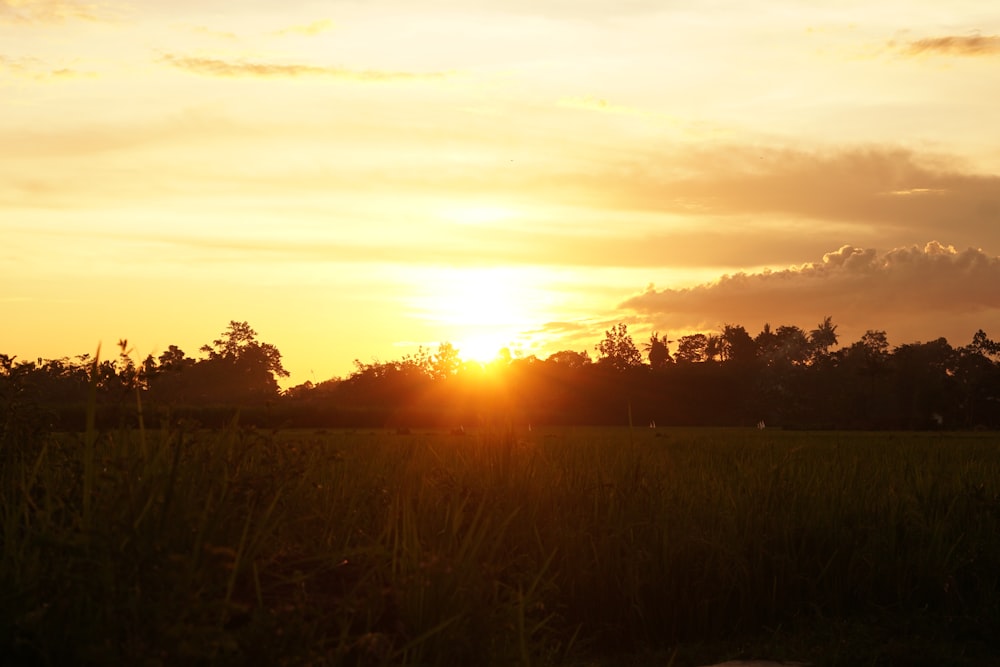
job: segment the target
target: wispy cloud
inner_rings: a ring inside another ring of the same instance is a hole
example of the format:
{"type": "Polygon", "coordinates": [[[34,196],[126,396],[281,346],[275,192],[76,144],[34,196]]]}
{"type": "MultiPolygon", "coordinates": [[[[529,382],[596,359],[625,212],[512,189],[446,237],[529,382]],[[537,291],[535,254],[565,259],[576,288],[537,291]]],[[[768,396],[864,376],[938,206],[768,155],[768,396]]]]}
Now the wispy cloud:
{"type": "Polygon", "coordinates": [[[590,96],[582,97],[568,97],[560,99],[557,104],[561,107],[617,114],[646,116],[651,114],[640,109],[615,104],[610,102],[606,99],[590,96]]]}
{"type": "Polygon", "coordinates": [[[927,55],[974,56],[995,56],[1000,55],[1000,35],[977,35],[957,36],[952,35],[911,41],[900,45],[893,44],[905,54],[913,56],[927,55]]]}
{"type": "Polygon", "coordinates": [[[102,4],[79,2],[72,0],[0,0],[0,22],[25,23],[58,23],[70,20],[100,21],[108,17],[108,9],[106,5],[102,4]]]}
{"type": "Polygon", "coordinates": [[[68,67],[53,67],[35,58],[11,58],[0,55],[0,76],[5,72],[15,76],[42,82],[86,78],[97,78],[97,73],[89,71],[84,71],[68,67]]]}
{"type": "Polygon", "coordinates": [[[328,19],[324,19],[315,21],[306,25],[301,25],[293,26],[276,31],[275,34],[280,35],[291,35],[314,36],[330,31],[334,28],[334,22],[328,19]]]}
{"type": "Polygon", "coordinates": [[[441,78],[447,75],[442,72],[413,72],[374,70],[354,70],[345,68],[299,64],[289,64],[254,62],[243,60],[228,60],[212,58],[182,56],[167,54],[160,59],[164,62],[179,69],[204,76],[227,78],[263,78],[268,79],[310,77],[329,77],[347,80],[367,82],[383,82],[441,78]]]}
{"type": "Polygon", "coordinates": [[[196,34],[219,39],[232,40],[239,39],[235,32],[229,31],[218,30],[202,25],[191,25],[186,28],[196,34]]]}
{"type": "Polygon", "coordinates": [[[996,321],[1000,310],[1000,258],[972,248],[962,251],[935,241],[919,246],[903,247],[884,252],[849,245],[825,254],[821,261],[781,270],[727,275],[717,281],[686,289],[656,289],[652,287],[622,303],[620,307],[676,329],[714,329],[727,322],[759,327],[762,321],[806,326],[829,314],[849,331],[861,333],[868,328],[883,328],[904,337],[901,343],[932,336],[970,337],[975,329],[996,321]]]}

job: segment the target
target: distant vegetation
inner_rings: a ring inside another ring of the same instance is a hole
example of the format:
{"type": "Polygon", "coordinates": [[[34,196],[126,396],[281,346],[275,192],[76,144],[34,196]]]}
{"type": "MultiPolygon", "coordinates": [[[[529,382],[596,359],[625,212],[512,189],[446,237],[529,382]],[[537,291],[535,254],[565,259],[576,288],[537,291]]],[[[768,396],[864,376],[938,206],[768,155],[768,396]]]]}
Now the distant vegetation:
{"type": "Polygon", "coordinates": [[[256,332],[245,322],[231,322],[220,338],[203,347],[197,360],[173,345],[158,357],[135,362],[122,340],[118,357],[100,359],[84,354],[72,359],[25,361],[0,354],[0,402],[7,424],[44,423],[58,429],[76,428],[82,420],[92,375],[96,377],[97,421],[104,425],[138,425],[140,408],[147,423],[158,425],[180,417],[215,426],[227,423],[240,408],[242,423],[273,427],[470,426],[501,422],[539,425],[596,425],[633,424],[730,426],[764,424],[789,428],[856,429],[949,429],[1000,428],[1000,345],[980,329],[966,346],[954,347],[943,338],[890,348],[885,331],[869,331],[857,341],[838,348],[837,328],[829,317],[810,331],[787,325],[750,335],[741,325],[726,325],[719,333],[687,335],[675,341],[655,332],[639,349],[623,323],[611,328],[595,346],[596,360],[586,351],[559,351],[545,359],[500,357],[488,364],[462,361],[459,351],[449,343],[389,362],[357,362],[351,376],[279,390],[278,379],[287,376],[277,347],[258,341],[256,332]]]}

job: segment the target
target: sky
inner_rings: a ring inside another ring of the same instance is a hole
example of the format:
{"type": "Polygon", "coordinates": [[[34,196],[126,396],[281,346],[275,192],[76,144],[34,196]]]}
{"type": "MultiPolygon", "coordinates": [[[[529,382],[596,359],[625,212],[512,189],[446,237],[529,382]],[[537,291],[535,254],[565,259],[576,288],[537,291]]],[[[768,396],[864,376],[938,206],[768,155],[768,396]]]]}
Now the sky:
{"type": "Polygon", "coordinates": [[[766,324],[812,327],[831,315],[844,345],[871,329],[886,330],[892,346],[945,337],[955,346],[967,344],[978,328],[1000,337],[1000,4],[986,0],[793,1],[399,0],[341,2],[182,0],[0,0],[0,352],[23,359],[73,357],[126,338],[138,359],[177,345],[194,358],[234,320],[245,321],[282,352],[290,385],[348,375],[355,359],[388,361],[450,340],[465,358],[490,359],[501,347],[542,357],[562,349],[591,352],[611,325],[624,321],[640,346],[653,330],[672,338],[740,323],[753,335],[766,324]]]}

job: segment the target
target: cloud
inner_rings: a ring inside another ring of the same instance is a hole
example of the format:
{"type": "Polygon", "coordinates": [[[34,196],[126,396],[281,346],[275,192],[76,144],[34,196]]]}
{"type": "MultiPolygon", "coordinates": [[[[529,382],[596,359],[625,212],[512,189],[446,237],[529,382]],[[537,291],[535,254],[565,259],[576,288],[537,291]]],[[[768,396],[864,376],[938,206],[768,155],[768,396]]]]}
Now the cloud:
{"type": "MultiPolygon", "coordinates": [[[[427,200],[456,201],[463,199],[509,205],[520,212],[508,219],[448,229],[450,250],[438,249],[462,262],[537,264],[586,267],[649,267],[652,271],[714,266],[720,273],[797,263],[845,244],[890,248],[947,236],[948,243],[1000,252],[1000,177],[963,171],[952,161],[885,147],[811,152],[732,146],[724,150],[624,150],[602,160],[597,152],[581,151],[579,158],[565,163],[537,160],[519,149],[520,144],[543,156],[554,152],[543,136],[534,141],[502,141],[507,135],[473,134],[469,128],[490,130],[492,125],[402,126],[356,117],[333,129],[303,123],[293,127],[278,123],[253,126],[234,118],[198,112],[130,126],[89,124],[65,130],[42,128],[0,131],[10,165],[0,169],[0,199],[7,210],[62,207],[66,210],[144,202],[180,189],[208,194],[242,190],[284,211],[311,212],[318,201],[338,201],[358,212],[378,203],[368,220],[394,219],[380,208],[381,203],[415,195],[427,200]],[[232,170],[227,160],[255,142],[278,141],[288,147],[339,146],[346,138],[360,146],[405,148],[408,160],[389,166],[377,160],[324,161],[288,168],[274,163],[232,170]],[[195,163],[183,167],[163,164],[154,180],[140,170],[121,175],[102,161],[130,154],[138,161],[172,146],[213,147],[195,163]],[[485,156],[482,161],[454,160],[440,148],[461,142],[474,147],[468,154],[485,156]],[[45,171],[18,169],[18,160],[36,164],[48,159],[45,171]],[[96,158],[81,170],[79,159],[96,158]]],[[[414,218],[431,225],[447,222],[435,205],[410,212],[414,218]]]]}
{"type": "Polygon", "coordinates": [[[588,205],[620,210],[649,211],[706,217],[792,219],[809,225],[820,219],[864,231],[877,224],[886,230],[905,230],[910,238],[936,236],[944,225],[954,232],[959,243],[982,244],[985,236],[1000,244],[1000,175],[972,173],[961,168],[954,159],[917,154],[902,148],[876,146],[816,151],[732,145],[706,149],[658,150],[610,163],[590,174],[567,174],[556,181],[566,192],[588,205]]]}
{"type": "Polygon", "coordinates": [[[576,334],[583,332],[589,332],[591,327],[582,322],[562,321],[551,321],[545,323],[539,328],[528,333],[534,333],[551,335],[562,334],[560,335],[576,334]]]}
{"type": "Polygon", "coordinates": [[[566,97],[558,100],[557,106],[566,108],[600,112],[605,113],[640,116],[654,116],[655,114],[638,108],[619,105],[608,102],[606,99],[589,96],[581,97],[566,97]]]}
{"type": "Polygon", "coordinates": [[[212,58],[190,57],[167,54],[161,60],[179,69],[200,75],[227,78],[287,78],[310,77],[330,77],[348,80],[370,82],[400,81],[439,78],[446,75],[440,72],[409,72],[374,70],[352,70],[343,68],[295,64],[284,64],[249,62],[244,60],[234,61],[212,58]]]}
{"type": "Polygon", "coordinates": [[[0,22],[23,23],[59,23],[71,20],[99,21],[104,19],[106,9],[104,5],[80,2],[72,0],[0,0],[0,22]]]}
{"type": "Polygon", "coordinates": [[[202,25],[192,25],[187,27],[187,29],[196,34],[202,35],[214,38],[229,40],[236,40],[238,37],[235,32],[218,30],[202,25]]]}
{"type": "Polygon", "coordinates": [[[62,67],[54,68],[35,58],[10,58],[0,55],[0,75],[5,71],[15,76],[42,82],[49,81],[88,78],[95,78],[99,76],[94,72],[77,70],[72,68],[62,67]]]}
{"type": "Polygon", "coordinates": [[[858,336],[867,329],[884,329],[906,343],[945,336],[962,345],[976,329],[997,321],[1000,314],[1000,258],[972,248],[961,251],[934,241],[922,246],[909,246],[883,252],[846,245],[823,256],[822,260],[778,271],[724,275],[719,281],[685,289],[650,289],[621,303],[619,307],[672,330],[713,330],[726,323],[744,324],[748,330],[765,322],[808,327],[828,314],[842,327],[841,333],[858,336]]]}
{"type": "MultiPolygon", "coordinates": [[[[904,54],[912,56],[931,55],[974,56],[995,56],[1000,55],[1000,35],[984,35],[977,34],[966,36],[947,36],[911,41],[899,47],[904,54]]],[[[893,42],[892,46],[896,46],[893,42]]]]}
{"type": "Polygon", "coordinates": [[[292,26],[278,31],[274,34],[281,35],[292,35],[315,36],[334,29],[334,22],[328,19],[324,19],[315,21],[306,25],[296,26],[292,26]]]}

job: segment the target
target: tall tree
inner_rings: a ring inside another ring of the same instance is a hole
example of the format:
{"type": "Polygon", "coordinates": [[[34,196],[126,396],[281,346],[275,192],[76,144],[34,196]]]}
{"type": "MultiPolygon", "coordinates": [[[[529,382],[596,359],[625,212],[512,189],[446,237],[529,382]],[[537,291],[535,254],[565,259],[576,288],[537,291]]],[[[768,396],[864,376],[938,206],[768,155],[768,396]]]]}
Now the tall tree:
{"type": "Polygon", "coordinates": [[[552,354],[545,359],[546,363],[550,363],[569,368],[580,368],[593,364],[589,355],[586,351],[579,352],[568,350],[562,350],[552,354]]]}
{"type": "Polygon", "coordinates": [[[765,323],[762,329],[754,339],[757,355],[765,364],[770,365],[774,363],[778,353],[779,342],[775,333],[772,329],[769,323],[765,323]]]}
{"type": "Polygon", "coordinates": [[[654,331],[651,335],[649,340],[644,346],[651,368],[656,369],[662,369],[669,365],[672,361],[668,345],[672,341],[667,340],[666,334],[661,338],[658,333],[654,331]]]}
{"type": "Polygon", "coordinates": [[[278,377],[288,377],[289,373],[284,368],[281,361],[281,354],[273,344],[257,342],[257,332],[253,330],[247,322],[230,321],[227,329],[222,333],[221,337],[213,341],[212,345],[203,345],[201,351],[207,354],[210,360],[217,360],[222,359],[230,361],[252,360],[254,362],[263,362],[269,372],[278,377]]]}
{"type": "Polygon", "coordinates": [[[187,357],[184,351],[175,345],[170,345],[167,350],[160,354],[158,358],[159,366],[159,370],[179,370],[194,363],[194,360],[187,357]]]}
{"type": "Polygon", "coordinates": [[[190,370],[183,373],[184,395],[188,400],[192,399],[202,402],[225,404],[242,404],[263,402],[278,397],[277,377],[285,377],[289,375],[281,363],[281,354],[273,344],[258,342],[257,333],[245,322],[231,321],[225,332],[210,345],[204,345],[201,350],[207,357],[193,365],[190,370]]]}
{"type": "Polygon", "coordinates": [[[869,366],[883,365],[889,356],[889,345],[886,332],[879,330],[867,330],[858,341],[849,348],[849,352],[859,355],[869,366]]]}
{"type": "Polygon", "coordinates": [[[605,332],[605,338],[595,347],[600,355],[599,363],[607,364],[618,370],[622,370],[642,366],[642,357],[632,338],[628,333],[626,323],[620,323],[605,332]]]}
{"type": "Polygon", "coordinates": [[[443,379],[455,375],[461,365],[461,361],[459,351],[452,343],[446,341],[439,344],[437,353],[433,357],[431,367],[433,376],[438,379],[443,379]]]}
{"type": "Polygon", "coordinates": [[[775,333],[777,344],[777,360],[784,364],[801,365],[806,363],[810,357],[811,347],[806,333],[799,327],[792,325],[783,325],[778,327],[775,333]]]}
{"type": "Polygon", "coordinates": [[[708,361],[722,360],[724,356],[724,341],[721,335],[717,334],[710,334],[706,336],[706,341],[705,356],[708,361]]]}
{"type": "Polygon", "coordinates": [[[845,371],[855,377],[850,378],[851,392],[855,401],[849,410],[857,421],[856,425],[872,428],[886,428],[891,419],[889,414],[888,363],[890,358],[889,345],[886,333],[880,330],[868,330],[859,340],[852,344],[838,356],[842,358],[845,371]]]}
{"type": "Polygon", "coordinates": [[[682,336],[677,342],[678,344],[675,358],[678,363],[691,363],[705,361],[708,344],[708,337],[704,334],[699,333],[682,336]]]}
{"type": "Polygon", "coordinates": [[[1000,344],[992,341],[981,328],[975,334],[970,344],[958,349],[955,376],[960,390],[962,417],[965,426],[1000,427],[1000,412],[996,408],[996,397],[1000,395],[1000,364],[990,358],[1000,355],[1000,344]]]}
{"type": "Polygon", "coordinates": [[[756,355],[756,345],[753,339],[742,325],[736,325],[726,324],[723,329],[722,335],[723,347],[723,359],[737,363],[744,363],[752,361],[756,355]]]}
{"type": "Polygon", "coordinates": [[[829,349],[837,344],[838,340],[838,336],[836,332],[837,326],[833,324],[831,316],[826,316],[823,321],[814,329],[809,332],[809,342],[811,347],[812,357],[814,361],[818,359],[827,357],[829,354],[829,349]]]}
{"type": "Polygon", "coordinates": [[[1000,356],[1000,343],[991,340],[983,330],[979,329],[974,335],[972,341],[968,347],[972,351],[986,357],[1000,356]]]}
{"type": "Polygon", "coordinates": [[[897,400],[893,410],[895,418],[899,420],[898,425],[909,429],[943,425],[954,426],[960,412],[957,398],[960,394],[956,378],[957,354],[944,337],[930,342],[901,345],[893,351],[891,361],[895,384],[892,390],[897,400]]]}

